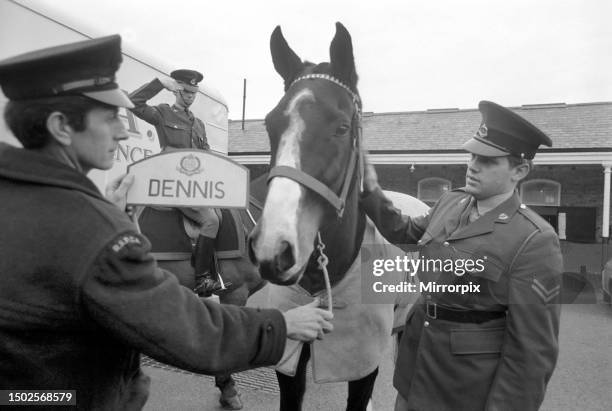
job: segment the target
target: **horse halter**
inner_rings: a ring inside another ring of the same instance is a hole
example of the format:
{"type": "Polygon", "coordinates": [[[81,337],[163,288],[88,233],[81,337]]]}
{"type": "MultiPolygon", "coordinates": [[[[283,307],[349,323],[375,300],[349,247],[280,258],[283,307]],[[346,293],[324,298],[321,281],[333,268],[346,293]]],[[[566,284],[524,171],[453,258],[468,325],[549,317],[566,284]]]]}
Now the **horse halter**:
{"type": "Polygon", "coordinates": [[[358,170],[360,180],[364,174],[360,168],[361,133],[362,135],[360,98],[352,89],[339,80],[332,76],[327,74],[308,74],[299,77],[294,80],[289,87],[290,88],[297,82],[308,79],[322,79],[333,83],[341,87],[348,92],[352,99],[355,108],[355,112],[352,121],[352,129],[351,137],[352,145],[351,152],[345,176],[345,178],[338,194],[331,190],[328,186],[312,176],[296,168],[288,166],[276,166],[271,169],[268,176],[268,183],[275,177],[281,176],[293,180],[318,194],[330,204],[336,211],[338,218],[342,217],[344,211],[350,183],[356,170],[358,170]]]}

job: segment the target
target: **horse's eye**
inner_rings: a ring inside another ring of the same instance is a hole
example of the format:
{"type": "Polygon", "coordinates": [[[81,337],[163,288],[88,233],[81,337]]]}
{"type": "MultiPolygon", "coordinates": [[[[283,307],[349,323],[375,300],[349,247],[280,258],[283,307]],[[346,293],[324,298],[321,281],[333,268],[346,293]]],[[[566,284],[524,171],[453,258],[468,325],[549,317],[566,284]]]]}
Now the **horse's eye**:
{"type": "Polygon", "coordinates": [[[350,126],[345,124],[340,126],[336,129],[335,135],[338,136],[343,136],[347,134],[350,129],[350,126]]]}

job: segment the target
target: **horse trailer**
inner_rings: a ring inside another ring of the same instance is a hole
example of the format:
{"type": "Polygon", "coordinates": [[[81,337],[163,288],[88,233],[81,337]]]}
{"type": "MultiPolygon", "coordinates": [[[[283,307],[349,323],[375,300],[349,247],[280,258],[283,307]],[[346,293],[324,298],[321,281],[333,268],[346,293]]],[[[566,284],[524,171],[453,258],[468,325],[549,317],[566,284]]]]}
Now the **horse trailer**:
{"type": "MultiPolygon", "coordinates": [[[[91,27],[86,27],[75,18],[61,13],[51,6],[46,7],[32,1],[24,0],[6,0],[0,2],[0,36],[3,40],[0,44],[0,59],[43,48],[113,34],[91,27]]],[[[129,110],[121,108],[119,112],[130,137],[119,144],[113,167],[107,171],[94,170],[88,174],[102,192],[107,182],[116,176],[125,172],[128,164],[158,153],[160,148],[155,127],[134,116],[129,110]]],[[[208,141],[212,151],[226,155],[228,151],[228,108],[225,99],[214,89],[202,82],[199,93],[190,110],[205,123],[208,141]]],[[[157,77],[168,76],[171,71],[178,68],[156,57],[150,56],[131,46],[123,39],[122,44],[123,62],[117,74],[118,84],[129,93],[157,77]]],[[[0,120],[0,141],[19,146],[18,142],[8,129],[2,116],[0,120]]],[[[152,105],[174,102],[174,95],[164,90],[148,102],[152,105]]],[[[7,101],[6,97],[0,92],[0,108],[3,112],[7,101]]],[[[203,70],[200,66],[193,69],[203,70]]]]}

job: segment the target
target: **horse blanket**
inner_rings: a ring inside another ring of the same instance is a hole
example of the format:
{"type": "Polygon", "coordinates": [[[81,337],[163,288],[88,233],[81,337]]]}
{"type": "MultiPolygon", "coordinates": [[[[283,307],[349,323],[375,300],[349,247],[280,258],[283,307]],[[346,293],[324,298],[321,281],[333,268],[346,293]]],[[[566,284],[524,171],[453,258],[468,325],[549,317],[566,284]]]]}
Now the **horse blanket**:
{"type": "MultiPolygon", "coordinates": [[[[390,339],[394,323],[394,302],[387,304],[363,304],[362,299],[362,279],[361,260],[363,248],[343,279],[332,288],[334,320],[333,318],[334,331],[311,343],[311,361],[314,381],[318,383],[348,381],[360,379],[371,373],[381,362],[381,357],[390,339]]],[[[285,311],[308,303],[325,294],[325,290],[313,296],[298,285],[290,286],[281,286],[270,284],[269,301],[270,306],[285,311]]],[[[378,254],[375,258],[393,259],[399,255],[405,255],[401,250],[385,241],[368,218],[365,230],[363,244],[379,244],[371,250],[378,254]]],[[[283,357],[276,367],[279,372],[291,376],[295,375],[303,343],[288,339],[283,357]]],[[[401,304],[407,309],[417,300],[418,294],[409,296],[403,295],[401,304]]],[[[386,278],[385,283],[398,283],[404,280],[403,273],[395,273],[395,279],[386,278]]]]}

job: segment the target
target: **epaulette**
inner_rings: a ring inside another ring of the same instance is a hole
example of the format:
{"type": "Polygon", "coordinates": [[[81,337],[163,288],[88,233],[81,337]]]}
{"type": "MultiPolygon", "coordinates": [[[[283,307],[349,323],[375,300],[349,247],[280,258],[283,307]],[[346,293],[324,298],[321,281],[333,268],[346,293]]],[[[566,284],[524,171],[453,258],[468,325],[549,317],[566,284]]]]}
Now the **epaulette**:
{"type": "Polygon", "coordinates": [[[541,231],[545,231],[548,229],[552,229],[552,226],[538,214],[533,210],[522,203],[519,207],[518,212],[522,215],[534,225],[541,231]]]}

